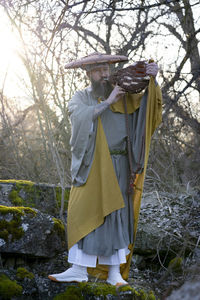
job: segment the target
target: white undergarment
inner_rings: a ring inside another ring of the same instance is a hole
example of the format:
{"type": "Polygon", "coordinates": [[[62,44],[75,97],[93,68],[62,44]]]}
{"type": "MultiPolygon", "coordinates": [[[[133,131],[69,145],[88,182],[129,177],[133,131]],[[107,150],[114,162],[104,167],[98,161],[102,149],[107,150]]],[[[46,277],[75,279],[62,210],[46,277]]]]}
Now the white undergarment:
{"type": "Polygon", "coordinates": [[[116,253],[108,257],[104,256],[89,255],[85,253],[80,249],[78,248],[78,244],[74,244],[69,250],[68,258],[68,262],[74,264],[87,267],[96,267],[97,259],[98,257],[98,262],[99,264],[108,265],[119,265],[123,263],[126,263],[126,257],[129,253],[129,252],[128,248],[125,248],[117,250],[116,253]]]}

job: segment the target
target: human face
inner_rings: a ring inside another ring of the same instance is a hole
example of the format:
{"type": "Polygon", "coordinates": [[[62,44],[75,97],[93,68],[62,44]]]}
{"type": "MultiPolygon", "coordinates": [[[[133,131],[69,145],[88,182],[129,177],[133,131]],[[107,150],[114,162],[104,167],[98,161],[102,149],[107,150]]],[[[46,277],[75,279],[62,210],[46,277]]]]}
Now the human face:
{"type": "Polygon", "coordinates": [[[96,82],[102,83],[106,81],[106,78],[107,80],[110,74],[110,72],[109,65],[100,65],[99,67],[95,67],[95,68],[88,72],[88,74],[91,80],[95,81],[96,82]]]}
{"type": "Polygon", "coordinates": [[[101,97],[103,101],[104,100],[107,99],[107,98],[110,94],[112,90],[112,86],[108,80],[110,73],[109,65],[101,65],[96,68],[96,67],[87,73],[91,81],[92,88],[94,93],[97,97],[101,97]]]}

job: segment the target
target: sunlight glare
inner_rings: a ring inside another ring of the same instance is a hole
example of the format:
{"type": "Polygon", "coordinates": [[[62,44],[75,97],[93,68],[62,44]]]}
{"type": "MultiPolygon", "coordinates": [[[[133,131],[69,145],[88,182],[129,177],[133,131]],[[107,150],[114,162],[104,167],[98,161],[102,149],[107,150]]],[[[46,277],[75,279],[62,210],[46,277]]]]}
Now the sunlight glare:
{"type": "Polygon", "coordinates": [[[26,77],[26,73],[23,65],[17,53],[19,52],[21,47],[20,42],[9,21],[3,10],[0,10],[0,24],[1,22],[0,31],[0,39],[1,43],[0,52],[0,90],[3,90],[3,94],[8,97],[13,98],[23,98],[26,96],[21,85],[21,78],[26,77]]]}
{"type": "MultiPolygon", "coordinates": [[[[8,21],[5,16],[1,11],[0,13],[1,24],[0,31],[0,38],[1,42],[0,53],[0,61],[1,71],[3,67],[3,69],[4,71],[7,67],[8,69],[9,64],[13,63],[16,58],[16,51],[18,44],[17,38],[16,37],[12,31],[11,27],[8,21]]],[[[1,73],[2,76],[2,71],[1,73]]]]}

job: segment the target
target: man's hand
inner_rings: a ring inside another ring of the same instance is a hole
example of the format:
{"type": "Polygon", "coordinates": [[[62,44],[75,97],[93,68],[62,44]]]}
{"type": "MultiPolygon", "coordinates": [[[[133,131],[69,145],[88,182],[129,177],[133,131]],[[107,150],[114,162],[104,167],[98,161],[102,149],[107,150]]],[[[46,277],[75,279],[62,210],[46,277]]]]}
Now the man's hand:
{"type": "Polygon", "coordinates": [[[110,105],[117,102],[124,94],[125,96],[125,90],[119,86],[117,85],[116,84],[110,95],[107,99],[96,105],[95,110],[94,108],[93,119],[94,120],[100,115],[107,109],[108,109],[109,105],[110,105]]]}
{"type": "Polygon", "coordinates": [[[115,86],[110,95],[107,99],[106,102],[110,105],[117,102],[124,94],[125,96],[125,90],[118,85],[115,85],[115,86]]]}
{"type": "Polygon", "coordinates": [[[146,67],[146,74],[150,76],[156,77],[156,76],[158,72],[158,66],[157,64],[153,62],[154,63],[148,63],[146,67]]]}

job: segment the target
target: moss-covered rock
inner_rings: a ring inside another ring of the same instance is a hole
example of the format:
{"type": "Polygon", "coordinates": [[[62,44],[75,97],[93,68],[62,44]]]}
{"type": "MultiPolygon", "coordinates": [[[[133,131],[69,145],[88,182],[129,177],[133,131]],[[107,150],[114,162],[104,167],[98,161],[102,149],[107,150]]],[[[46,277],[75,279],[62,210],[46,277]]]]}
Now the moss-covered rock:
{"type": "Polygon", "coordinates": [[[54,223],[54,229],[63,240],[65,237],[65,228],[63,223],[60,219],[54,218],[52,218],[52,219],[54,223]]]}
{"type": "Polygon", "coordinates": [[[30,279],[34,279],[35,275],[31,272],[30,273],[27,269],[20,267],[17,269],[17,273],[16,275],[18,280],[24,280],[26,278],[30,279]]]}
{"type": "MultiPolygon", "coordinates": [[[[35,184],[34,182],[22,180],[0,180],[0,185],[2,192],[0,189],[0,204],[14,206],[20,206],[36,208],[40,209],[42,212],[46,212],[54,215],[58,215],[61,205],[62,192],[62,188],[58,186],[54,185],[42,184],[35,184]]],[[[64,191],[64,209],[67,210],[68,200],[69,200],[70,188],[66,188],[64,191]]]]}
{"type": "MultiPolygon", "coordinates": [[[[12,204],[12,205],[19,206],[24,206],[35,207],[35,192],[34,183],[30,181],[16,180],[9,180],[10,183],[13,183],[13,188],[8,197],[12,204]],[[20,193],[22,193],[24,197],[20,196],[20,193]]],[[[3,183],[3,181],[0,181],[0,183],[3,183]]]]}
{"type": "Polygon", "coordinates": [[[21,295],[23,290],[22,286],[21,286],[15,281],[10,280],[5,274],[0,274],[0,293],[1,299],[10,299],[16,296],[16,297],[21,295]]]}
{"type": "Polygon", "coordinates": [[[82,294],[81,289],[77,286],[72,286],[68,287],[64,293],[61,293],[57,295],[52,299],[54,300],[84,300],[84,298],[82,294]]]}
{"type": "Polygon", "coordinates": [[[52,257],[66,249],[65,230],[63,223],[58,219],[51,217],[50,215],[41,213],[40,211],[32,208],[26,207],[14,207],[0,206],[0,250],[4,253],[14,253],[19,254],[19,253],[33,256],[46,257],[52,257]]]}
{"type": "Polygon", "coordinates": [[[16,206],[22,206],[24,201],[23,200],[20,196],[19,198],[18,192],[16,190],[12,190],[9,195],[9,199],[10,199],[12,204],[16,206]]]}
{"type": "Polygon", "coordinates": [[[80,283],[79,286],[80,289],[85,295],[90,294],[97,296],[103,296],[105,297],[107,295],[116,295],[116,287],[113,286],[108,284],[100,283],[80,283]]]}
{"type": "Polygon", "coordinates": [[[17,215],[22,216],[25,214],[30,214],[30,218],[31,216],[33,217],[35,216],[37,212],[35,210],[28,207],[11,207],[0,205],[0,214],[4,215],[9,214],[17,215]]]}
{"type": "Polygon", "coordinates": [[[66,300],[71,299],[69,300],[75,299],[73,300],[80,299],[93,299],[107,299],[108,294],[111,297],[108,299],[120,299],[122,296],[125,300],[127,296],[129,298],[128,299],[137,300],[156,300],[156,298],[153,292],[152,291],[146,292],[143,290],[136,290],[130,286],[127,286],[117,287],[104,283],[79,283],[78,285],[74,286],[67,287],[65,292],[59,294],[55,296],[53,300],[66,300]]]}
{"type": "Polygon", "coordinates": [[[11,241],[13,241],[17,239],[19,239],[23,236],[24,232],[23,228],[21,226],[22,222],[21,218],[25,213],[30,215],[32,218],[36,213],[36,212],[30,208],[18,207],[9,207],[0,205],[0,215],[4,216],[4,218],[0,218],[0,238],[7,242],[9,237],[10,237],[11,241]]]}
{"type": "Polygon", "coordinates": [[[34,182],[26,180],[18,180],[14,179],[11,179],[7,180],[0,180],[0,183],[10,183],[8,184],[12,183],[17,184],[15,183],[22,184],[26,184],[33,185],[34,183],[34,182]]]}

